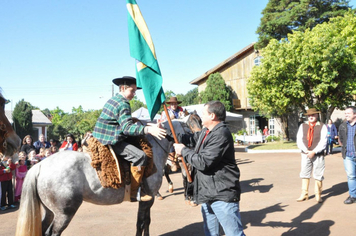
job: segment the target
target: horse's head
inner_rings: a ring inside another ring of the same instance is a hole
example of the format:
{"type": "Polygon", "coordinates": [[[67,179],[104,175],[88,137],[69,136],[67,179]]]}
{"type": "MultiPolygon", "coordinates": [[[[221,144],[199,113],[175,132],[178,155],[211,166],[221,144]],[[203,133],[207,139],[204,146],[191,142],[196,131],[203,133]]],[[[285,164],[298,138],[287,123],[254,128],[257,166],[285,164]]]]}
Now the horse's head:
{"type": "Polygon", "coordinates": [[[199,115],[194,111],[189,115],[184,118],[183,122],[186,123],[190,130],[194,133],[200,131],[202,128],[202,121],[199,115]]]}
{"type": "Polygon", "coordinates": [[[21,144],[21,140],[12,128],[12,127],[7,118],[5,115],[5,104],[7,100],[3,97],[1,93],[0,94],[0,152],[7,156],[12,156],[19,148],[21,144]]]}

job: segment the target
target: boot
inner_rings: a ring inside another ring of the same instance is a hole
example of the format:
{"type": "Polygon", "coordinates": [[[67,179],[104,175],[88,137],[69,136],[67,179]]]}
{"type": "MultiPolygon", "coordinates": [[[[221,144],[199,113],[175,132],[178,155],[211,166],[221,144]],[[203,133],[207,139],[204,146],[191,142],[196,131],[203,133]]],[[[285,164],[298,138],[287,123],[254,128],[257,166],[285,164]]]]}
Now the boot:
{"type": "MultiPolygon", "coordinates": [[[[131,201],[133,202],[137,201],[137,194],[139,188],[142,181],[143,176],[145,167],[141,166],[131,166],[131,201]]],[[[142,190],[141,193],[141,195],[139,200],[138,201],[148,201],[152,200],[152,196],[144,194],[142,190]]]]}
{"type": "Polygon", "coordinates": [[[302,191],[301,196],[296,200],[299,202],[306,200],[308,200],[309,196],[308,198],[308,193],[309,183],[310,179],[304,179],[306,178],[302,179],[302,191]]]}
{"type": "Polygon", "coordinates": [[[315,181],[315,198],[318,203],[324,202],[323,201],[321,198],[322,188],[322,181],[316,180],[315,181]]]}

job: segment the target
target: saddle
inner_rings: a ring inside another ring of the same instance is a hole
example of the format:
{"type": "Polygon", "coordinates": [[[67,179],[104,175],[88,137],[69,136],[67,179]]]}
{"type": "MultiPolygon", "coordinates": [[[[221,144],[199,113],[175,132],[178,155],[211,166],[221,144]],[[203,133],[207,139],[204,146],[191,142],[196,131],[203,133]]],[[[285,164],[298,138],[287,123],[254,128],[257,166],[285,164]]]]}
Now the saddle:
{"type": "MultiPolygon", "coordinates": [[[[104,145],[99,142],[96,138],[92,137],[86,141],[88,145],[86,150],[90,155],[92,159],[91,166],[96,169],[97,174],[102,186],[105,188],[112,188],[117,189],[126,185],[130,185],[131,181],[130,172],[130,163],[122,158],[116,156],[110,145],[104,145]]],[[[145,174],[146,178],[155,173],[156,173],[157,169],[154,163],[153,158],[152,146],[146,138],[145,136],[138,136],[134,137],[130,137],[125,141],[144,151],[148,158],[147,163],[145,174]]]]}

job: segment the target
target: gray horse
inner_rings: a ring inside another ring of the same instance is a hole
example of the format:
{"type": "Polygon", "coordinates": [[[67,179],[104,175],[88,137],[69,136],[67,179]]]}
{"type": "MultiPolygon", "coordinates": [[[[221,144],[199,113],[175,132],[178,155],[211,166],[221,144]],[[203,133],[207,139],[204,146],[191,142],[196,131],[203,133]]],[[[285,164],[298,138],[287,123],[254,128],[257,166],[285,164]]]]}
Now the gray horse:
{"type": "MultiPolygon", "coordinates": [[[[103,188],[95,171],[90,164],[91,160],[87,154],[73,151],[64,151],[55,154],[35,165],[30,169],[25,179],[23,187],[18,221],[16,235],[19,236],[60,235],[65,230],[74,216],[83,201],[90,202],[94,204],[103,205],[119,204],[123,202],[125,192],[124,188],[117,189],[103,188]]],[[[162,183],[163,169],[167,159],[168,153],[172,143],[166,139],[158,141],[153,137],[147,134],[147,138],[151,144],[153,149],[154,161],[158,171],[147,179],[146,183],[151,191],[150,195],[155,196],[162,183]]],[[[139,205],[136,228],[136,235],[149,235],[150,213],[150,209],[154,202],[154,198],[148,202],[139,202],[139,205]]],[[[176,134],[189,132],[189,128],[177,121],[172,121],[176,134]]],[[[168,123],[163,123],[164,128],[169,129],[168,123]]]]}

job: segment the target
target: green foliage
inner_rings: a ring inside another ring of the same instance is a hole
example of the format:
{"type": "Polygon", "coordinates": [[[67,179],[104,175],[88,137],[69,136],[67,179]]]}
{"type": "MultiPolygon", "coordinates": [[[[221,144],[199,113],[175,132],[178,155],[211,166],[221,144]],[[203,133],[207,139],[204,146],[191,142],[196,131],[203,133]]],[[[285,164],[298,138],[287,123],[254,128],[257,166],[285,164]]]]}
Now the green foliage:
{"type": "Polygon", "coordinates": [[[221,102],[225,105],[226,110],[229,111],[232,109],[232,92],[230,88],[225,84],[225,82],[220,73],[215,73],[208,76],[207,85],[205,89],[205,90],[200,93],[201,103],[206,103],[210,101],[217,100],[221,102]]]}
{"type": "Polygon", "coordinates": [[[270,0],[265,8],[262,12],[263,15],[259,26],[256,32],[259,36],[259,39],[255,47],[259,49],[267,46],[271,39],[281,40],[283,38],[287,38],[287,35],[292,33],[292,30],[303,32],[308,29],[312,29],[317,25],[328,21],[333,17],[344,15],[350,7],[347,0],[270,0]]]}
{"type": "Polygon", "coordinates": [[[315,107],[322,111],[322,121],[326,115],[330,116],[335,107],[341,108],[350,104],[354,100],[351,94],[355,94],[356,56],[356,17],[354,13],[350,11],[343,17],[334,18],[328,23],[319,24],[311,30],[307,30],[303,32],[296,31],[288,35],[288,40],[284,39],[280,41],[273,39],[263,51],[263,55],[262,64],[253,68],[250,79],[248,81],[248,89],[250,97],[250,102],[253,108],[259,110],[262,114],[266,114],[280,116],[285,115],[292,111],[296,107],[303,111],[307,107],[315,107]]]}
{"type": "Polygon", "coordinates": [[[237,134],[238,135],[244,135],[244,134],[248,135],[248,131],[246,129],[242,129],[238,131],[237,134]]]}
{"type": "Polygon", "coordinates": [[[83,138],[84,134],[88,131],[93,131],[96,122],[102,110],[94,110],[84,111],[80,105],[77,109],[73,107],[71,114],[64,113],[61,109],[57,108],[51,111],[52,119],[52,126],[49,127],[48,132],[48,137],[51,138],[62,140],[66,134],[71,133],[75,136],[76,140],[78,141],[83,138]]]}
{"type": "Polygon", "coordinates": [[[185,106],[199,104],[199,96],[198,89],[197,87],[193,89],[187,92],[188,93],[184,95],[182,94],[178,94],[177,96],[178,100],[182,101],[181,106],[185,106]]]}
{"type": "Polygon", "coordinates": [[[142,107],[148,108],[146,107],[148,106],[141,101],[135,96],[130,102],[131,111],[133,112],[137,110],[142,107]]]}
{"type": "Polygon", "coordinates": [[[22,138],[27,135],[33,135],[32,113],[33,106],[28,102],[24,101],[24,99],[21,99],[16,105],[13,111],[12,116],[14,123],[14,127],[16,132],[18,136],[22,138]]]}
{"type": "Polygon", "coordinates": [[[276,141],[280,141],[280,137],[272,135],[268,136],[267,136],[265,140],[268,142],[276,141]]]}

